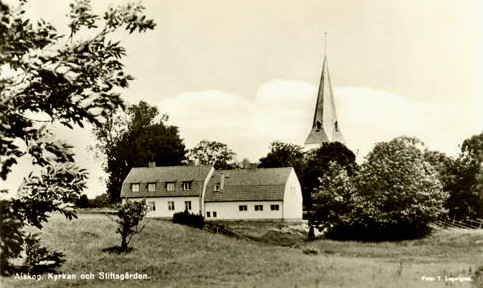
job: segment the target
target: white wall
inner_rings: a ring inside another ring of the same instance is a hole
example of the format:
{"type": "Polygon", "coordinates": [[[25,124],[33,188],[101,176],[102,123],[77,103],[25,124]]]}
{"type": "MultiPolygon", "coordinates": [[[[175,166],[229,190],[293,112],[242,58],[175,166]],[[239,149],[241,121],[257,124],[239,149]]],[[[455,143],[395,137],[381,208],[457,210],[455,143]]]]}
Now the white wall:
{"type": "Polygon", "coordinates": [[[282,201],[252,201],[246,202],[205,202],[205,210],[204,214],[205,220],[243,220],[247,219],[251,220],[264,219],[282,219],[282,201]],[[270,205],[274,204],[279,204],[279,211],[272,211],[270,205]],[[239,205],[247,205],[247,211],[239,211],[239,205]],[[255,205],[263,205],[263,211],[255,211],[255,205]],[[217,218],[213,217],[213,212],[216,212],[217,218]],[[207,212],[210,212],[211,217],[207,217],[207,212]]]}
{"type": "Polygon", "coordinates": [[[301,220],[303,215],[303,207],[302,200],[303,202],[301,187],[295,172],[292,170],[286,184],[284,196],[283,207],[283,216],[284,220],[301,220]]]}
{"type": "Polygon", "coordinates": [[[185,201],[191,201],[191,209],[189,212],[196,214],[199,214],[200,209],[199,204],[199,197],[160,197],[154,198],[129,198],[130,201],[140,201],[145,199],[149,207],[151,202],[155,202],[155,210],[147,212],[147,217],[153,217],[172,218],[174,213],[179,212],[183,212],[185,209],[185,201]],[[173,210],[168,210],[168,201],[174,201],[175,209],[173,210]]]}

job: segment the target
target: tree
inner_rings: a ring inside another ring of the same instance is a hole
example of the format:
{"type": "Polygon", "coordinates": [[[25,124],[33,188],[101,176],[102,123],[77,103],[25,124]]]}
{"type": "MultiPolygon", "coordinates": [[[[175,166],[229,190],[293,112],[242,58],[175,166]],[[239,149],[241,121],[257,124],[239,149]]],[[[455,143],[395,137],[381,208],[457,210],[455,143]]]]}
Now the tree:
{"type": "Polygon", "coordinates": [[[270,150],[267,156],[260,158],[259,168],[284,167],[294,167],[295,171],[300,173],[303,171],[304,161],[303,163],[304,156],[303,149],[301,146],[294,144],[286,143],[279,141],[275,141],[270,144],[270,150]]]}
{"type": "MultiPolygon", "coordinates": [[[[303,147],[295,144],[286,143],[279,141],[275,141],[270,144],[270,150],[267,156],[260,158],[258,167],[262,168],[283,167],[293,167],[300,181],[304,178],[305,168],[305,154],[303,151],[303,147]]],[[[307,203],[310,203],[310,193],[304,193],[303,201],[305,206],[307,207],[307,203]]]]}
{"type": "MultiPolygon", "coordinates": [[[[467,204],[467,216],[472,217],[483,217],[483,132],[466,139],[461,146],[461,153],[458,159],[462,167],[462,184],[467,184],[465,191],[468,198],[466,202],[467,204]]],[[[464,216],[460,214],[458,217],[464,216]]]]}
{"type": "Polygon", "coordinates": [[[236,154],[225,144],[220,142],[215,141],[201,140],[195,147],[189,150],[187,158],[189,162],[198,165],[213,165],[215,169],[233,169],[235,164],[233,159],[236,154]]]}
{"type": "Polygon", "coordinates": [[[350,226],[353,216],[353,204],[354,200],[357,196],[353,178],[349,176],[347,170],[334,161],[329,163],[329,167],[320,180],[319,187],[314,190],[312,212],[309,215],[310,226],[317,226],[321,231],[323,228],[342,227],[350,226]]]}
{"type": "Polygon", "coordinates": [[[304,205],[306,210],[310,211],[312,203],[312,193],[314,189],[319,187],[319,178],[323,177],[325,173],[329,168],[331,162],[336,162],[347,171],[348,176],[353,176],[359,168],[355,161],[356,157],[354,153],[343,144],[339,142],[324,142],[320,148],[310,151],[308,153],[305,157],[305,168],[300,179],[303,193],[304,205]]]}
{"type": "Polygon", "coordinates": [[[88,198],[86,194],[82,194],[78,200],[77,202],[76,200],[76,206],[80,208],[86,208],[90,207],[89,199],[88,198]]]}
{"type": "Polygon", "coordinates": [[[131,240],[134,235],[142,232],[144,226],[139,226],[141,222],[145,217],[147,212],[147,208],[145,200],[140,201],[127,201],[123,204],[121,206],[118,211],[116,219],[110,218],[119,225],[116,232],[120,234],[121,238],[121,243],[120,252],[128,252],[129,249],[128,246],[131,240]]]}
{"type": "Polygon", "coordinates": [[[4,181],[21,158],[29,159],[34,167],[24,180],[15,199],[1,200],[2,227],[7,226],[11,233],[1,235],[0,248],[1,274],[12,273],[10,260],[19,256],[27,235],[21,230],[26,223],[41,228],[47,217],[48,212],[59,211],[69,219],[76,216],[72,206],[84,188],[87,172],[74,164],[74,155],[69,144],[57,140],[49,129],[52,124],[60,124],[70,128],[87,124],[101,125],[108,115],[123,104],[117,89],[126,87],[133,78],[123,70],[122,59],[125,55],[125,50],[119,43],[111,40],[115,31],[124,28],[130,32],[154,29],[154,21],[145,18],[142,6],[130,4],[110,8],[101,18],[93,13],[88,0],[79,0],[70,5],[69,22],[70,35],[59,34],[53,26],[42,20],[33,23],[25,17],[26,1],[20,1],[19,6],[13,8],[0,0],[0,64],[2,68],[0,78],[0,176],[4,181]],[[91,31],[91,37],[84,36],[86,29],[91,31]]]}
{"type": "Polygon", "coordinates": [[[117,131],[121,131],[119,135],[113,135],[106,137],[109,133],[104,130],[109,127],[100,127],[95,131],[99,144],[100,150],[105,154],[106,160],[105,171],[108,173],[107,192],[114,203],[119,201],[121,186],[126,176],[133,167],[147,166],[148,162],[154,161],[158,166],[165,166],[180,165],[185,157],[185,147],[179,135],[178,128],[174,126],[167,125],[168,115],[163,115],[158,119],[159,112],[157,107],[152,106],[141,100],[139,104],[130,106],[127,110],[128,118],[125,123],[118,122],[118,124],[127,128],[118,128],[117,131]]]}
{"type": "Polygon", "coordinates": [[[326,220],[331,226],[329,236],[341,238],[373,240],[396,240],[424,236],[429,230],[429,223],[447,211],[443,206],[448,194],[442,190],[442,186],[434,169],[424,158],[424,147],[420,141],[415,138],[400,137],[388,142],[378,143],[368,156],[357,174],[348,178],[348,173],[339,167],[333,165],[322,179],[320,187],[315,191],[317,201],[315,215],[320,217],[316,220],[326,220]]]}
{"type": "Polygon", "coordinates": [[[479,134],[465,140],[461,146],[461,155],[456,159],[447,156],[442,153],[433,151],[426,151],[425,156],[426,160],[432,164],[439,174],[439,178],[445,191],[450,195],[444,206],[449,209],[448,217],[455,218],[464,220],[467,217],[473,218],[478,217],[483,217],[483,133],[479,134]]]}

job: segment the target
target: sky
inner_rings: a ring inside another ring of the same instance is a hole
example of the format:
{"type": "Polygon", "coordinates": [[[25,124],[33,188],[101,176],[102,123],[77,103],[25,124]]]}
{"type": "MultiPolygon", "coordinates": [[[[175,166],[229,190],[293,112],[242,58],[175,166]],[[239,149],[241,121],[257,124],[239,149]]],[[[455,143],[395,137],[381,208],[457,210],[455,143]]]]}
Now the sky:
{"type": "MultiPolygon", "coordinates": [[[[325,46],[339,120],[339,126],[346,140],[346,145],[357,154],[359,163],[377,142],[387,141],[402,135],[418,137],[430,148],[457,157],[460,144],[466,139],[483,131],[483,80],[483,1],[477,0],[397,0],[393,1],[367,0],[294,1],[282,0],[249,1],[243,0],[216,0],[210,1],[188,0],[143,0],[147,15],[157,23],[156,29],[140,35],[121,33],[115,35],[127,48],[126,70],[136,78],[122,94],[130,104],[145,100],[170,116],[168,124],[178,126],[186,147],[191,148],[203,139],[221,141],[235,151],[239,160],[246,158],[254,162],[268,153],[270,142],[277,140],[302,145],[310,131],[325,46]],[[324,43],[324,31],[328,35],[324,43]]],[[[74,131],[58,129],[58,135],[75,145],[79,164],[90,171],[87,194],[91,197],[104,192],[101,164],[85,146],[95,144],[91,132],[78,129],[74,131]]],[[[61,31],[65,30],[68,1],[31,0],[29,12],[32,17],[41,17],[51,22],[61,31]]],[[[95,9],[100,12],[108,7],[108,1],[91,0],[95,9]]],[[[22,163],[6,186],[22,178],[22,163]]]]}

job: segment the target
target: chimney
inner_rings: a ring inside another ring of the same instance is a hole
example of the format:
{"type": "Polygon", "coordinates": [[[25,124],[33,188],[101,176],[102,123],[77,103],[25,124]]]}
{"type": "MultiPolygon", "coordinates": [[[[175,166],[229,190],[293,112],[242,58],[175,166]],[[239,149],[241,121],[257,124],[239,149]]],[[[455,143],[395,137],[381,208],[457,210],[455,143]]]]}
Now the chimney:
{"type": "Polygon", "coordinates": [[[148,163],[148,167],[151,168],[155,168],[156,166],[156,162],[154,161],[149,161],[148,163]]]}
{"type": "Polygon", "coordinates": [[[224,188],[225,176],[222,172],[220,178],[220,190],[223,190],[224,188]]]}

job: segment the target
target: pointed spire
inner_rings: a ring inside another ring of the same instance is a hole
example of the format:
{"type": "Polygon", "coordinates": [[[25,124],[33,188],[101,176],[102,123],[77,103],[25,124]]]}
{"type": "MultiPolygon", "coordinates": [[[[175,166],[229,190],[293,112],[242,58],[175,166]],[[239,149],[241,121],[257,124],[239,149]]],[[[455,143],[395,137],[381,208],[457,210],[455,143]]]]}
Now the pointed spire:
{"type": "MultiPolygon", "coordinates": [[[[337,118],[334,98],[332,89],[327,57],[325,53],[326,51],[326,41],[324,41],[324,55],[323,64],[317,99],[311,131],[308,136],[305,142],[306,147],[310,146],[317,147],[324,142],[334,142],[332,141],[344,142],[344,138],[340,130],[337,118]]],[[[325,32],[324,40],[326,40],[326,34],[325,32]]]]}

